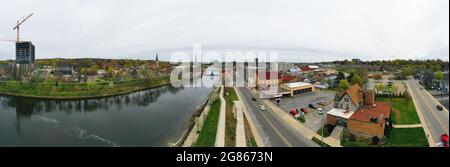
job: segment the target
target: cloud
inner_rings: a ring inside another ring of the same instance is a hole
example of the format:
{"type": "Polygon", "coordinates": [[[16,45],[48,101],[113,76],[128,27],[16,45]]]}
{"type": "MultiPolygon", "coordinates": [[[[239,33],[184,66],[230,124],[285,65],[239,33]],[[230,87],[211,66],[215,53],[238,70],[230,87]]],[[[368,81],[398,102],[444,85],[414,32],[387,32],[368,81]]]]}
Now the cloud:
{"type": "MultiPolygon", "coordinates": [[[[133,58],[145,59],[153,56],[155,51],[164,51],[163,57],[167,58],[173,51],[190,49],[193,44],[202,44],[205,49],[230,50],[266,50],[279,51],[281,59],[288,61],[303,61],[307,62],[327,60],[358,58],[365,60],[402,58],[403,59],[418,59],[430,57],[448,60],[449,36],[449,2],[440,0],[380,0],[376,1],[342,0],[309,1],[303,0],[248,0],[244,1],[236,0],[221,1],[205,0],[193,0],[189,1],[175,0],[168,1],[160,0],[132,0],[128,1],[110,0],[65,0],[43,0],[39,1],[23,0],[12,1],[0,0],[2,4],[9,4],[0,6],[0,38],[14,39],[16,33],[11,29],[17,19],[31,12],[36,14],[22,26],[22,38],[33,41],[37,49],[37,58],[59,57],[72,58],[78,57],[133,58]]],[[[14,48],[7,44],[0,43],[0,59],[14,58],[14,48]]]]}

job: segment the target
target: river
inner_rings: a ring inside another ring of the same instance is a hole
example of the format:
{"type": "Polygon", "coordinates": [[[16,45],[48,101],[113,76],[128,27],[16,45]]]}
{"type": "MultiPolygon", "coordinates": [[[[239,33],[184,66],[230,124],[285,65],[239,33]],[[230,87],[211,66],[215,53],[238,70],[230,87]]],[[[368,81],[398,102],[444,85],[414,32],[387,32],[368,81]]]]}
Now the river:
{"type": "Polygon", "coordinates": [[[37,99],[7,96],[0,95],[0,146],[66,146],[73,147],[97,146],[106,147],[137,146],[164,147],[179,140],[185,134],[193,115],[206,101],[213,88],[200,88],[182,87],[176,88],[169,85],[158,88],[112,97],[84,100],[69,100],[71,101],[37,99]]]}

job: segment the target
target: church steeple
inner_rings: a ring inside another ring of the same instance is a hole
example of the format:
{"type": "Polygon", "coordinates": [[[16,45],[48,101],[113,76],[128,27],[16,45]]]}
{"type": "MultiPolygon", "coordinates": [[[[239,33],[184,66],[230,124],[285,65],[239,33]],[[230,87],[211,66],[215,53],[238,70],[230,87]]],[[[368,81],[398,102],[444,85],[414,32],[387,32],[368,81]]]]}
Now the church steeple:
{"type": "Polygon", "coordinates": [[[158,52],[156,52],[156,56],[155,61],[159,61],[158,54],[158,52]]]}

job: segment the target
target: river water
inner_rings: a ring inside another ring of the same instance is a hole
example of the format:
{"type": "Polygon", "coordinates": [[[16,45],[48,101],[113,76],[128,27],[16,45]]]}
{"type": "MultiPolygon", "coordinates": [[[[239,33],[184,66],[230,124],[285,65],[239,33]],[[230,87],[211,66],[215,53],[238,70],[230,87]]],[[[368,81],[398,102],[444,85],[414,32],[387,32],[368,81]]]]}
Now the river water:
{"type": "Polygon", "coordinates": [[[0,146],[104,146],[108,147],[117,146],[139,146],[164,147],[179,140],[188,128],[189,122],[193,115],[206,101],[213,88],[203,88],[162,86],[161,87],[113,97],[85,100],[72,100],[68,101],[35,99],[19,97],[0,96],[0,146]]]}

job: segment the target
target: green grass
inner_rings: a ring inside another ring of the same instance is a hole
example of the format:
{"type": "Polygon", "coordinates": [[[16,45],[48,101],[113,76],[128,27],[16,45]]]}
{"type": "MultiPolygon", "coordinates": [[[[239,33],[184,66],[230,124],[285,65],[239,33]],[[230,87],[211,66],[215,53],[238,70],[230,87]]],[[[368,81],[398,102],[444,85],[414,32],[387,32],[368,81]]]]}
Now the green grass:
{"type": "MultiPolygon", "coordinates": [[[[394,128],[390,133],[389,137],[386,138],[384,145],[384,147],[428,147],[429,145],[424,131],[423,128],[394,128]]],[[[370,145],[367,141],[351,141],[348,139],[342,139],[341,144],[342,146],[347,147],[378,147],[374,145],[370,145]]]]}
{"type": "Polygon", "coordinates": [[[318,139],[315,137],[313,137],[312,141],[313,141],[322,147],[332,147],[327,144],[323,142],[319,139],[318,139]]]}
{"type": "Polygon", "coordinates": [[[215,146],[215,142],[219,117],[220,113],[220,107],[221,103],[220,100],[216,100],[211,106],[211,107],[200,133],[196,143],[194,146],[197,147],[213,147],[215,146]]]}
{"type": "Polygon", "coordinates": [[[424,131],[423,128],[401,128],[403,129],[398,128],[394,128],[390,133],[390,135],[387,139],[385,145],[387,147],[427,147],[430,145],[429,144],[424,131]]]}
{"type": "Polygon", "coordinates": [[[228,94],[229,99],[232,101],[234,101],[239,100],[239,99],[236,93],[234,88],[227,88],[228,94]]]}
{"type": "Polygon", "coordinates": [[[253,137],[251,137],[249,142],[249,146],[252,147],[258,147],[256,141],[253,137]]]}
{"type": "Polygon", "coordinates": [[[385,102],[389,102],[392,104],[392,108],[400,111],[400,119],[401,120],[397,121],[397,117],[394,111],[393,110],[391,115],[393,122],[398,125],[416,124],[420,124],[420,120],[416,111],[414,104],[412,100],[408,103],[406,102],[404,98],[387,98],[377,97],[377,101],[385,102]]]}
{"type": "Polygon", "coordinates": [[[15,81],[8,81],[4,83],[0,83],[0,93],[21,96],[64,99],[97,97],[108,96],[116,95],[140,90],[165,85],[170,83],[170,77],[164,77],[157,79],[136,79],[123,81],[109,82],[78,83],[23,83],[15,81]]]}

